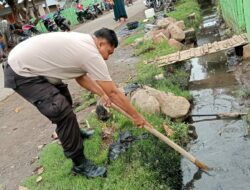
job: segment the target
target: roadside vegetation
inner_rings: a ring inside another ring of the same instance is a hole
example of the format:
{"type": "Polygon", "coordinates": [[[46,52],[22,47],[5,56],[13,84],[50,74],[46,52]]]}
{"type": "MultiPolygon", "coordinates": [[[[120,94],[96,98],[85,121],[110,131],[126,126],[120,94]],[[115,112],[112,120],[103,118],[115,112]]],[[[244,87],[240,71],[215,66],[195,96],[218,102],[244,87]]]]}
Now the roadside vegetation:
{"type": "Polygon", "coordinates": [[[200,6],[197,2],[197,0],[182,0],[178,2],[177,1],[176,10],[176,11],[171,12],[167,14],[167,16],[172,17],[178,20],[184,20],[185,23],[187,27],[193,27],[197,29],[199,27],[199,23],[200,23],[202,18],[201,13],[200,6]],[[195,13],[195,20],[193,21],[189,20],[188,17],[191,14],[195,13]]]}
{"type": "MultiPolygon", "coordinates": [[[[131,131],[134,136],[139,136],[146,131],[135,127],[132,122],[118,112],[111,110],[112,115],[110,119],[105,123],[98,120],[95,113],[90,114],[87,119],[91,128],[95,128],[95,135],[90,139],[85,141],[85,154],[97,164],[106,165],[108,168],[108,174],[107,178],[88,179],[81,176],[71,176],[72,163],[64,157],[61,145],[55,143],[45,146],[40,155],[37,165],[41,166],[45,169],[41,175],[36,174],[24,180],[22,185],[32,190],[78,190],[82,189],[89,190],[136,190],[140,189],[149,190],[156,190],[181,189],[182,185],[181,156],[161,141],[149,133],[147,138],[134,141],[128,151],[120,155],[118,159],[109,163],[108,156],[108,152],[109,144],[117,139],[121,131],[131,131]],[[112,132],[108,139],[103,140],[104,130],[109,128],[112,132]],[[39,175],[43,178],[37,184],[36,180],[39,175]]],[[[141,57],[141,62],[137,64],[137,77],[131,82],[138,82],[166,92],[171,92],[177,95],[186,97],[190,101],[192,98],[188,90],[189,72],[182,66],[176,65],[166,68],[160,68],[155,64],[145,64],[143,60],[150,60],[160,56],[175,52],[176,50],[170,47],[166,42],[156,45],[150,42],[143,42],[135,48],[135,56],[141,57]],[[162,74],[166,77],[161,80],[156,80],[155,75],[162,74]]],[[[169,125],[173,131],[173,135],[170,138],[181,146],[185,146],[189,142],[190,138],[188,135],[188,125],[182,121],[171,121],[171,119],[158,114],[146,114],[140,110],[148,121],[158,130],[165,134],[163,126],[165,124],[169,125]]],[[[171,16],[180,19],[184,18],[191,13],[189,11],[191,7],[200,15],[197,0],[183,0],[177,6],[175,12],[171,13],[171,16]],[[190,2],[192,6],[186,8],[190,2]]],[[[124,45],[130,45],[137,39],[143,37],[143,31],[131,36],[124,40],[124,45]]],[[[91,104],[94,98],[88,95],[83,95],[83,99],[91,104]]],[[[86,105],[80,105],[75,111],[81,111],[86,105]]]]}

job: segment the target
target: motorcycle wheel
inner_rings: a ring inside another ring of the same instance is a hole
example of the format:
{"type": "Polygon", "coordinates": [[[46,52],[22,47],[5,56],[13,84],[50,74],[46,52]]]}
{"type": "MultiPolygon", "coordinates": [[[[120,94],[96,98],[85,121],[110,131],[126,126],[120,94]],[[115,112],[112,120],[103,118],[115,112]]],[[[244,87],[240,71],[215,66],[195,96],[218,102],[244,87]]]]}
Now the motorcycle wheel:
{"type": "Polygon", "coordinates": [[[82,22],[83,24],[85,20],[83,19],[85,18],[80,17],[77,17],[77,21],[82,24],[82,22]]]}
{"type": "Polygon", "coordinates": [[[99,15],[103,15],[103,14],[102,10],[98,9],[98,13],[99,15]]]}
{"type": "Polygon", "coordinates": [[[92,18],[91,19],[93,20],[97,18],[98,18],[97,14],[92,14],[92,18]]]}
{"type": "Polygon", "coordinates": [[[68,23],[64,23],[62,24],[60,29],[63,31],[70,31],[70,27],[69,27],[68,23]]]}

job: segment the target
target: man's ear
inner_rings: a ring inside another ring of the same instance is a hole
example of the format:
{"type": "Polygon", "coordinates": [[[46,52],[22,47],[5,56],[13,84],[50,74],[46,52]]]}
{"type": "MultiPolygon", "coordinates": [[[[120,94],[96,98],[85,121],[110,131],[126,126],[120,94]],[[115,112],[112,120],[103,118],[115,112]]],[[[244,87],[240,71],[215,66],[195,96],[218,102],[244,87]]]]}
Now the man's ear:
{"type": "Polygon", "coordinates": [[[96,46],[97,44],[98,50],[101,46],[101,44],[100,40],[97,40],[96,46]]]}

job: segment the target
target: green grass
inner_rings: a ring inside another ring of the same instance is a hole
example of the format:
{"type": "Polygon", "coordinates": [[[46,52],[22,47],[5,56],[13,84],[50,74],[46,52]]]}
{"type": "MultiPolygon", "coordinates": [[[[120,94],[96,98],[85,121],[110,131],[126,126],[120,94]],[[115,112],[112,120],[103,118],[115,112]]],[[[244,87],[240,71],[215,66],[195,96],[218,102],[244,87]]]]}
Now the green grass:
{"type": "Polygon", "coordinates": [[[143,61],[151,60],[152,59],[161,56],[176,52],[177,50],[169,45],[167,42],[162,42],[158,44],[155,44],[151,41],[144,41],[143,43],[138,46],[135,52],[135,55],[140,56],[142,57],[143,61]]]}
{"type": "Polygon", "coordinates": [[[81,93],[81,100],[80,104],[81,102],[80,106],[76,107],[74,111],[77,112],[81,111],[94,104],[97,102],[96,96],[95,95],[91,93],[86,90],[82,90],[81,93]]]}
{"type": "MultiPolygon", "coordinates": [[[[118,190],[122,189],[127,190],[135,190],[142,189],[146,190],[159,189],[179,189],[182,184],[180,166],[180,156],[165,144],[151,135],[146,139],[133,142],[133,144],[129,151],[123,154],[109,165],[107,165],[107,149],[103,149],[101,137],[101,128],[105,125],[101,122],[97,121],[93,115],[88,118],[90,125],[96,128],[96,132],[92,139],[85,142],[85,154],[96,163],[106,165],[108,168],[108,178],[87,179],[81,176],[72,176],[70,173],[72,165],[71,161],[65,158],[61,146],[57,144],[48,144],[40,154],[39,165],[44,166],[44,171],[42,175],[43,180],[39,183],[36,183],[37,174],[28,178],[23,182],[23,186],[33,190],[78,190],[82,189],[89,190],[118,190]]],[[[163,132],[162,124],[166,123],[170,124],[175,132],[172,139],[177,142],[182,142],[187,141],[187,125],[180,123],[173,123],[156,115],[145,115],[146,118],[153,124],[156,129],[163,132]]],[[[117,130],[131,130],[136,135],[141,134],[144,130],[133,127],[132,123],[119,113],[113,112],[113,119],[109,123],[114,123],[113,127],[117,130]]]]}
{"type": "Polygon", "coordinates": [[[185,23],[187,27],[193,27],[198,28],[199,25],[202,18],[201,15],[201,11],[200,6],[197,1],[198,0],[179,0],[175,7],[176,9],[176,10],[167,14],[170,17],[172,17],[178,20],[184,20],[185,23]],[[191,13],[195,13],[196,15],[196,19],[194,23],[190,22],[188,19],[188,15],[193,14],[191,13]]]}
{"type": "MultiPolygon", "coordinates": [[[[152,60],[157,57],[165,55],[176,52],[176,49],[171,47],[165,42],[159,43],[158,45],[154,44],[150,41],[147,41],[140,45],[139,45],[135,52],[142,58],[142,62],[137,65],[137,76],[134,82],[137,82],[141,84],[148,85],[160,90],[167,92],[171,92],[178,96],[182,96],[191,101],[192,97],[188,90],[189,73],[182,67],[175,69],[174,68],[175,72],[170,74],[166,72],[165,68],[159,68],[156,63],[148,64],[144,64],[144,61],[152,60]],[[160,80],[159,81],[154,78],[157,75],[163,73],[166,79],[160,80]],[[153,49],[149,51],[145,51],[149,49],[153,49]]],[[[176,67],[175,66],[170,67],[176,67]]]]}
{"type": "Polygon", "coordinates": [[[124,40],[124,44],[126,45],[130,45],[134,43],[136,39],[144,37],[144,33],[138,33],[140,34],[136,34],[129,37],[124,40]]]}
{"type": "Polygon", "coordinates": [[[148,85],[159,90],[173,93],[178,96],[182,96],[188,99],[188,100],[192,100],[192,96],[188,90],[187,86],[188,86],[189,77],[189,73],[183,69],[176,70],[175,73],[172,74],[168,76],[165,76],[165,79],[159,80],[155,80],[154,76],[165,72],[164,68],[160,68],[155,65],[145,64],[140,62],[137,66],[138,72],[137,79],[134,81],[144,85],[148,85]]]}

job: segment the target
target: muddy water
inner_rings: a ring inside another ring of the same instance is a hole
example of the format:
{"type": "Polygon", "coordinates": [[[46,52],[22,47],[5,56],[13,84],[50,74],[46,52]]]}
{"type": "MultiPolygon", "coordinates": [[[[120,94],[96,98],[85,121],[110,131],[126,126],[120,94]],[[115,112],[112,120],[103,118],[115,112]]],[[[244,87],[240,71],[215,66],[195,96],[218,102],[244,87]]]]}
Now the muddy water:
{"type": "MultiPolygon", "coordinates": [[[[209,190],[246,190],[250,189],[250,139],[247,133],[247,125],[242,119],[234,120],[218,120],[213,117],[193,117],[195,127],[199,138],[189,144],[189,152],[214,169],[208,173],[204,173],[198,170],[195,166],[185,159],[182,160],[183,179],[184,189],[209,190]]],[[[200,58],[191,59],[192,67],[190,82],[190,89],[194,98],[194,107],[191,114],[206,114],[226,112],[243,112],[246,108],[238,103],[235,93],[240,87],[236,80],[233,72],[227,72],[229,69],[225,52],[222,52],[200,58]]],[[[216,16],[213,11],[206,11],[206,15],[204,15],[204,20],[202,24],[205,29],[198,37],[198,45],[218,40],[218,35],[214,35],[216,29],[216,16]]]]}

